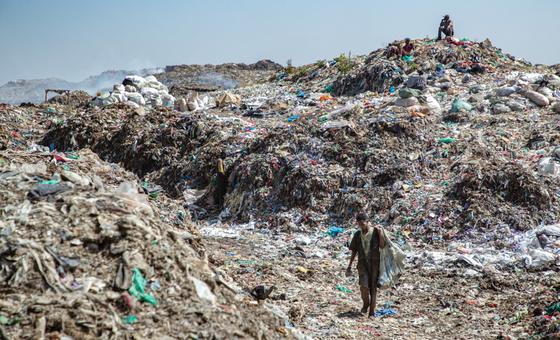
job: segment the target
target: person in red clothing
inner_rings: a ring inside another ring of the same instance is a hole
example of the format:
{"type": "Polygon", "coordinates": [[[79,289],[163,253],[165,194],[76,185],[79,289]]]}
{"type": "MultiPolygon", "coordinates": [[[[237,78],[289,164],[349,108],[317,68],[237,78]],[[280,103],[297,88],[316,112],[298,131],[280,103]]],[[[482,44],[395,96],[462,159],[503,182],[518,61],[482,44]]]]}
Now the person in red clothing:
{"type": "Polygon", "coordinates": [[[405,41],[405,43],[401,50],[401,56],[408,56],[412,55],[412,51],[414,50],[414,46],[410,38],[406,38],[405,41]]]}

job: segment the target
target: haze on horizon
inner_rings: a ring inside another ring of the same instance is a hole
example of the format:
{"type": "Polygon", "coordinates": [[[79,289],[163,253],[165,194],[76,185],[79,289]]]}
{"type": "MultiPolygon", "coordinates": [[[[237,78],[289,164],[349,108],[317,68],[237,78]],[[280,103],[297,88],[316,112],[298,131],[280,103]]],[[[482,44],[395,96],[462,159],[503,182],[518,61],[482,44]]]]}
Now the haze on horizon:
{"type": "Polygon", "coordinates": [[[480,41],[488,37],[494,44],[506,52],[535,63],[552,64],[560,63],[560,44],[553,34],[560,31],[560,0],[537,0],[529,2],[519,0],[471,1],[467,2],[435,0],[371,1],[364,0],[344,1],[303,1],[212,0],[208,1],[178,0],[149,1],[143,0],[98,1],[93,2],[62,0],[0,0],[0,85],[11,80],[56,77],[75,82],[107,70],[121,69],[132,70],[178,64],[238,62],[250,63],[262,59],[271,59],[284,65],[289,58],[296,65],[327,59],[348,51],[354,54],[366,54],[396,39],[434,37],[442,15],[450,14],[455,23],[456,35],[480,41]]]}

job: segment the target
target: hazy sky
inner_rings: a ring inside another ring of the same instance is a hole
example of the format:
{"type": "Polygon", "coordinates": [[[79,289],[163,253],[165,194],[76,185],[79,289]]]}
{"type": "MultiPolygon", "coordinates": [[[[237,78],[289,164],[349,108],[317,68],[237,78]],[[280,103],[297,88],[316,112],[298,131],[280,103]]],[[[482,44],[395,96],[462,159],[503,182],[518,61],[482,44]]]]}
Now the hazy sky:
{"type": "Polygon", "coordinates": [[[295,65],[330,58],[344,52],[363,54],[380,47],[393,40],[409,36],[415,38],[435,36],[441,15],[448,13],[455,20],[456,36],[480,40],[488,37],[505,51],[533,62],[551,64],[560,63],[560,40],[559,0],[474,0],[466,1],[414,0],[386,1],[366,0],[159,0],[0,0],[0,85],[9,80],[54,77],[76,80],[110,69],[132,69],[188,63],[254,62],[265,57],[284,64],[290,57],[295,65]]]}

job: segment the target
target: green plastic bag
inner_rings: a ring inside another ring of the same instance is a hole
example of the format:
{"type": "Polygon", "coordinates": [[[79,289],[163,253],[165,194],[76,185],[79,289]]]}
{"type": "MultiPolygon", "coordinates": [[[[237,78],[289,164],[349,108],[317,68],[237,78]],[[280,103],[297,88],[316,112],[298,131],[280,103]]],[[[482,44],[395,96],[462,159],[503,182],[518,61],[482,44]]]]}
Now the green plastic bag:
{"type": "Polygon", "coordinates": [[[157,301],[154,296],[145,292],[146,279],[142,275],[138,268],[134,268],[133,271],[132,284],[128,291],[132,296],[136,297],[139,301],[148,303],[155,306],[157,305],[157,301]]]}
{"type": "Polygon", "coordinates": [[[452,104],[451,112],[468,112],[472,110],[473,108],[471,104],[467,102],[460,99],[455,99],[452,104]]]}
{"type": "Polygon", "coordinates": [[[404,99],[414,97],[420,97],[422,96],[422,92],[420,90],[409,88],[403,88],[399,90],[399,97],[404,99]]]}
{"type": "Polygon", "coordinates": [[[353,291],[348,288],[342,285],[338,285],[337,284],[336,289],[345,293],[353,293],[351,292],[353,291]]]}
{"type": "Polygon", "coordinates": [[[406,55],[402,57],[402,60],[408,63],[408,62],[412,62],[414,60],[413,56],[409,55],[406,55]]]}
{"type": "Polygon", "coordinates": [[[552,315],[556,312],[560,312],[560,302],[555,304],[554,304],[546,308],[546,311],[547,315],[552,315]]]}
{"type": "Polygon", "coordinates": [[[134,315],[129,315],[127,316],[122,318],[123,325],[124,324],[133,324],[137,322],[138,320],[138,318],[134,315]]]}
{"type": "Polygon", "coordinates": [[[450,144],[456,141],[456,139],[451,137],[446,137],[445,138],[441,138],[437,141],[440,143],[445,144],[450,144]]]}

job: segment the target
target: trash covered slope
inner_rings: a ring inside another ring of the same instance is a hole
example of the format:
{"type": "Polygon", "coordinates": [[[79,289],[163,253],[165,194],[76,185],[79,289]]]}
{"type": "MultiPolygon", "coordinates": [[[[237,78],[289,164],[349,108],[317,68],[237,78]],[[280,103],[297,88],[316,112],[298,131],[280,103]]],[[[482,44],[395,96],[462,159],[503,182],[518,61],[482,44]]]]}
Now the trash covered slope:
{"type": "MultiPolygon", "coordinates": [[[[238,89],[245,102],[238,109],[218,108],[186,114],[160,108],[149,114],[138,114],[135,110],[124,108],[91,109],[81,115],[72,117],[48,132],[43,141],[44,146],[53,144],[61,150],[89,147],[106,159],[120,163],[141,176],[147,176],[177,197],[187,190],[207,190],[207,195],[197,205],[205,209],[212,209],[216,160],[224,159],[228,181],[223,206],[234,220],[247,221],[253,217],[277,220],[280,212],[291,214],[293,223],[317,224],[330,221],[341,221],[362,208],[373,212],[384,222],[410,224],[412,229],[425,237],[460,234],[466,229],[479,229],[503,223],[522,230],[541,223],[554,223],[560,212],[556,203],[559,184],[558,177],[539,172],[540,159],[553,154],[557,134],[553,127],[557,118],[552,112],[535,107],[523,97],[515,98],[533,112],[513,111],[500,115],[484,112],[434,113],[420,119],[411,115],[407,108],[395,105],[400,99],[396,96],[363,95],[354,99],[335,98],[323,102],[315,94],[301,99],[287,88],[256,110],[248,106],[272,85],[238,89]],[[466,121],[455,123],[447,115],[463,116],[466,121]],[[286,105],[283,113],[275,112],[281,104],[286,105]]],[[[486,93],[469,94],[470,85],[460,83],[455,85],[483,109],[486,93]]],[[[453,96],[441,92],[441,111],[451,111],[453,96]]]]}
{"type": "MultiPolygon", "coordinates": [[[[356,56],[352,58],[342,55],[330,61],[321,61],[295,69],[281,78],[287,80],[296,81],[303,86],[309,86],[311,91],[322,91],[321,85],[328,87],[337,95],[346,95],[350,96],[369,91],[378,92],[387,92],[391,86],[397,86],[403,84],[409,74],[414,73],[430,74],[436,70],[438,64],[443,65],[448,69],[460,67],[476,58],[482,60],[489,70],[500,72],[523,71],[534,70],[538,68],[523,60],[506,53],[494,46],[488,39],[479,43],[471,42],[466,39],[460,40],[451,37],[447,42],[437,42],[431,39],[417,39],[412,41],[415,47],[412,58],[405,60],[395,56],[389,57],[386,49],[378,49],[365,56],[356,56]]],[[[403,41],[397,41],[393,43],[403,45],[403,41]]]]}
{"type": "MultiPolygon", "coordinates": [[[[287,336],[283,321],[266,309],[253,304],[253,299],[245,295],[222,273],[214,271],[205,260],[205,249],[195,226],[189,221],[188,213],[161,193],[145,194],[138,184],[138,178],[114,164],[106,163],[86,148],[76,153],[62,154],[34,144],[31,133],[26,137],[11,135],[0,155],[0,289],[2,297],[0,304],[0,333],[5,338],[32,338],[69,337],[77,339],[138,337],[143,338],[187,337],[204,338],[274,338],[287,336]]],[[[31,126],[40,130],[53,114],[43,107],[33,113],[3,106],[1,119],[11,121],[11,131],[21,131],[31,126]],[[20,120],[16,125],[11,113],[18,113],[20,120]]]]}
{"type": "Polygon", "coordinates": [[[118,163],[151,185],[160,185],[167,194],[180,201],[200,225],[211,246],[212,263],[238,280],[248,291],[256,285],[274,285],[289,298],[275,303],[296,327],[320,338],[365,337],[379,333],[398,338],[453,333],[454,325],[461,324],[467,337],[495,337],[510,334],[523,337],[553,333],[557,320],[538,311],[550,308],[558,270],[560,240],[555,231],[560,220],[560,137],[558,133],[560,80],[553,68],[532,65],[503,53],[488,42],[414,40],[421,47],[407,60],[385,57],[383,49],[366,56],[342,58],[278,72],[271,82],[233,89],[176,95],[175,108],[145,105],[135,108],[121,103],[83,109],[78,115],[69,109],[42,137],[41,144],[66,153],[88,147],[105,160],[118,163]],[[318,240],[333,227],[351,233],[353,219],[360,210],[370,214],[372,221],[383,225],[407,249],[408,266],[401,283],[381,296],[380,304],[395,302],[381,312],[399,312],[380,330],[360,318],[347,320],[341,314],[358,305],[359,296],[341,294],[355,289],[355,282],[345,280],[341,269],[349,255],[342,237],[331,243],[318,240]],[[350,78],[371,66],[375,70],[364,79],[365,88],[350,78]],[[235,231],[243,226],[253,226],[246,236],[235,231]],[[295,304],[310,313],[290,310],[295,304]],[[249,263],[263,258],[262,266],[249,263]],[[547,300],[537,301],[542,294],[547,300]]]}

